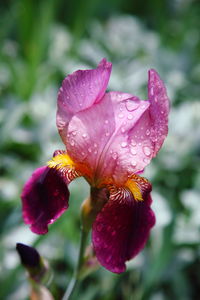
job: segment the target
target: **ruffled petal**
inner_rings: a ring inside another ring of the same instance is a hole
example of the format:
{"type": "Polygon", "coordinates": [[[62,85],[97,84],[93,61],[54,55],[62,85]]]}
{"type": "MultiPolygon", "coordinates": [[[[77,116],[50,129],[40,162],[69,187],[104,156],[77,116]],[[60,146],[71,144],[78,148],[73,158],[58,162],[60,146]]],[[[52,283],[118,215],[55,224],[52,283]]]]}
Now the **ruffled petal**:
{"type": "Polygon", "coordinates": [[[65,78],[59,91],[58,96],[57,126],[62,138],[64,142],[66,141],[65,130],[69,121],[74,114],[87,108],[98,102],[103,96],[107,87],[111,71],[112,64],[103,59],[99,64],[96,69],[88,70],[79,70],[69,75],[65,78]]]}
{"type": "Polygon", "coordinates": [[[69,191],[67,186],[68,182],[62,174],[62,173],[55,169],[51,169],[45,166],[43,166],[35,170],[31,177],[29,179],[24,186],[21,197],[22,201],[23,211],[23,216],[25,223],[30,224],[30,227],[33,232],[39,234],[43,234],[47,233],[48,229],[48,225],[54,222],[68,207],[69,191]]]}
{"type": "Polygon", "coordinates": [[[98,259],[102,266],[103,266],[111,272],[118,273],[124,272],[126,268],[125,262],[136,256],[143,248],[149,236],[150,230],[155,223],[155,217],[153,212],[150,207],[151,202],[151,198],[149,193],[146,194],[144,201],[136,201],[130,191],[126,189],[121,188],[111,193],[109,200],[97,216],[95,222],[93,223],[92,238],[94,250],[98,259]]]}

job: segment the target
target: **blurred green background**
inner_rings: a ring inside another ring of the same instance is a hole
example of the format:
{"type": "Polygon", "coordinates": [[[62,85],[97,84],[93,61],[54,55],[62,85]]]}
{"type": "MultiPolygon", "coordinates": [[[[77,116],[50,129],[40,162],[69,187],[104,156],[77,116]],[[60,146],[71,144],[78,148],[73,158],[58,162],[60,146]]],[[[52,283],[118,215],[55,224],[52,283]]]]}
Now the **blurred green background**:
{"type": "Polygon", "coordinates": [[[0,1],[0,156],[0,300],[19,300],[28,299],[29,289],[24,269],[20,265],[15,249],[16,241],[35,246],[49,261],[54,271],[57,286],[56,299],[60,298],[71,277],[76,259],[79,240],[79,210],[81,202],[88,192],[88,186],[81,178],[70,185],[71,194],[69,210],[51,227],[47,236],[38,236],[32,233],[22,221],[20,195],[23,184],[35,168],[49,160],[54,150],[63,148],[55,123],[56,101],[57,92],[63,78],[69,73],[78,69],[95,67],[104,56],[113,63],[113,70],[108,89],[132,93],[144,99],[147,94],[147,70],[153,67],[159,72],[166,85],[171,102],[171,108],[168,138],[159,154],[146,169],[145,176],[153,183],[153,208],[157,217],[157,222],[147,246],[142,253],[128,264],[127,272],[121,275],[115,275],[102,268],[86,278],[78,287],[72,299],[91,300],[154,300],[175,299],[182,300],[199,299],[200,291],[200,103],[200,1],[184,0],[145,0],[84,0],[71,1],[57,0],[0,1]]]}

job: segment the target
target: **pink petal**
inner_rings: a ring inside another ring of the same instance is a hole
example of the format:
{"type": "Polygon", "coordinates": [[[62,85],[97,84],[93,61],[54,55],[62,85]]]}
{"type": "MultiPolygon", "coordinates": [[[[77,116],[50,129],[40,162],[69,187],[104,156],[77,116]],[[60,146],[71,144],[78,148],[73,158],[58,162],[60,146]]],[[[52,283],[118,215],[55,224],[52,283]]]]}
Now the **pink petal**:
{"type": "Polygon", "coordinates": [[[126,182],[128,176],[134,173],[140,173],[156,154],[164,140],[167,133],[168,101],[165,88],[162,82],[157,75],[152,78],[153,73],[155,76],[155,71],[150,71],[150,87],[154,90],[154,96],[150,96],[150,100],[143,101],[133,95],[117,92],[112,92],[106,93],[100,101],[89,108],[74,115],[71,120],[65,133],[66,145],[70,156],[77,162],[85,162],[93,171],[95,179],[112,178],[115,183],[122,184],[126,182]]]}
{"type": "Polygon", "coordinates": [[[153,140],[154,144],[154,151],[153,155],[154,157],[161,147],[168,132],[168,124],[169,104],[169,100],[167,94],[166,89],[163,82],[160,78],[158,74],[155,70],[151,69],[152,70],[149,70],[148,93],[148,97],[150,101],[151,104],[149,109],[150,113],[150,118],[152,123],[152,127],[151,138],[153,140]]]}
{"type": "MultiPolygon", "coordinates": [[[[97,174],[98,178],[107,177],[115,177],[121,181],[123,177],[127,178],[127,169],[117,165],[117,158],[121,156],[126,158],[123,160],[129,162],[127,155],[128,149],[127,145],[129,131],[138,121],[144,112],[149,106],[149,101],[142,101],[132,95],[118,92],[111,92],[106,94],[100,102],[87,109],[76,114],[71,120],[68,126],[66,144],[70,157],[78,162],[84,162],[89,165],[92,170],[97,174]]],[[[135,170],[135,166],[132,166],[132,174],[135,170]]]]}
{"type": "Polygon", "coordinates": [[[66,77],[63,82],[58,94],[58,101],[57,122],[57,126],[62,138],[64,142],[66,138],[63,131],[66,127],[69,121],[74,114],[87,108],[98,102],[103,96],[107,87],[111,71],[112,64],[103,59],[99,64],[96,69],[86,70],[79,70],[66,77]]]}
{"type": "Polygon", "coordinates": [[[25,223],[30,224],[32,232],[39,234],[43,234],[47,233],[48,229],[47,225],[53,223],[68,207],[69,191],[66,183],[64,179],[58,171],[44,166],[35,170],[31,177],[29,179],[24,186],[21,197],[22,199],[23,212],[23,216],[25,223]]]}
{"type": "Polygon", "coordinates": [[[136,202],[131,194],[128,190],[122,189],[111,195],[109,200],[98,215],[93,225],[92,237],[93,245],[97,258],[102,265],[111,272],[118,273],[124,272],[126,268],[125,262],[136,256],[143,248],[149,236],[150,230],[155,223],[155,217],[153,212],[150,207],[151,201],[150,194],[146,195],[145,201],[136,202]]]}

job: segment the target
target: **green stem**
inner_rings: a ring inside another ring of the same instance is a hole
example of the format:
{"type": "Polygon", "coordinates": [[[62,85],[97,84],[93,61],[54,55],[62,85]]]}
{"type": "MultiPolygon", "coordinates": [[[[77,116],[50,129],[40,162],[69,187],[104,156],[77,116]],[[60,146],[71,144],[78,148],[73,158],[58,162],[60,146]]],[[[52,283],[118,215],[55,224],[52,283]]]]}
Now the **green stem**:
{"type": "Polygon", "coordinates": [[[74,274],[70,282],[62,299],[63,300],[69,300],[71,297],[78,282],[79,278],[79,273],[81,269],[84,259],[84,254],[87,241],[88,233],[90,232],[83,230],[85,229],[81,228],[81,238],[79,252],[78,260],[77,265],[75,269],[74,274]]]}

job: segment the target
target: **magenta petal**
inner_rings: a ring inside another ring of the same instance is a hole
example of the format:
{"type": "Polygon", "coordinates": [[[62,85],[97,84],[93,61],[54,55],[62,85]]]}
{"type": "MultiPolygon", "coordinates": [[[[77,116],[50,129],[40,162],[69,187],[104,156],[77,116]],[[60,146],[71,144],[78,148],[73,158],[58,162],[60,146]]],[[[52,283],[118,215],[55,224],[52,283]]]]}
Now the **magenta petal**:
{"type": "Polygon", "coordinates": [[[94,248],[98,261],[107,269],[115,273],[120,273],[125,271],[126,267],[125,262],[138,254],[144,247],[149,235],[150,230],[155,223],[155,217],[153,212],[150,207],[151,199],[149,195],[143,202],[136,202],[131,194],[127,190],[126,195],[127,196],[121,195],[122,200],[116,199],[111,196],[109,201],[98,215],[93,225],[92,238],[94,248]]]}
{"type": "Polygon", "coordinates": [[[58,94],[58,102],[57,121],[57,125],[62,138],[64,133],[62,132],[65,128],[73,115],[78,112],[88,108],[99,101],[103,96],[107,87],[111,71],[112,64],[103,59],[99,64],[96,69],[86,70],[79,70],[66,77],[63,82],[58,94]]]}
{"type": "Polygon", "coordinates": [[[62,177],[57,170],[53,169],[44,166],[35,170],[31,177],[29,179],[24,186],[21,197],[22,199],[23,212],[23,216],[25,223],[30,224],[32,232],[39,234],[43,234],[47,233],[48,229],[47,225],[53,223],[68,207],[69,191],[66,183],[62,177]]]}

